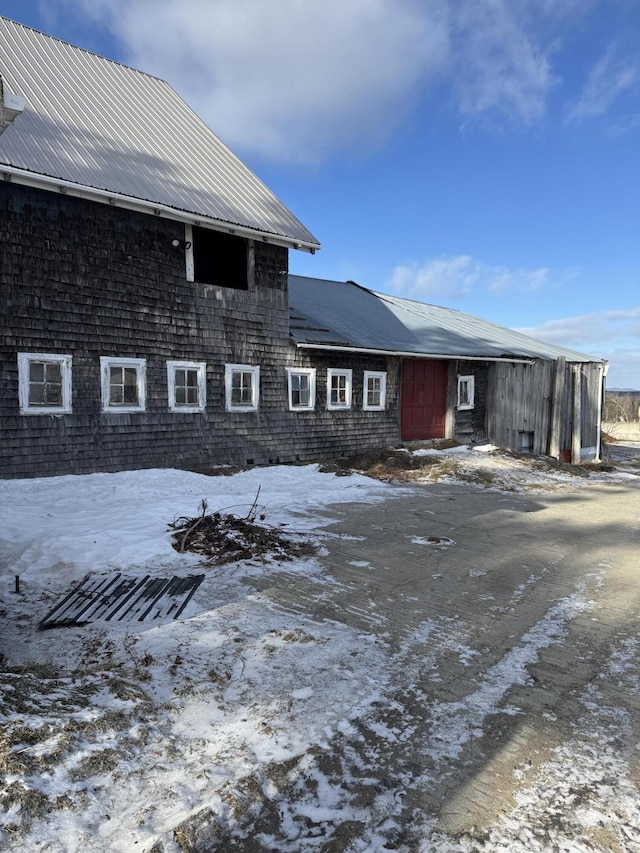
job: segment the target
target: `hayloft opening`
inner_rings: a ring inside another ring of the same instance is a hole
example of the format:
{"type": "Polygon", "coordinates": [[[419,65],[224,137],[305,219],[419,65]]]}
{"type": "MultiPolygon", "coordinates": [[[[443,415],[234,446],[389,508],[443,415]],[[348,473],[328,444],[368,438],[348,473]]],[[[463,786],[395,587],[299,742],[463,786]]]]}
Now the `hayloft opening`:
{"type": "Polygon", "coordinates": [[[248,290],[247,259],[247,241],[241,237],[193,226],[193,252],[195,280],[200,283],[243,290],[248,290]]]}

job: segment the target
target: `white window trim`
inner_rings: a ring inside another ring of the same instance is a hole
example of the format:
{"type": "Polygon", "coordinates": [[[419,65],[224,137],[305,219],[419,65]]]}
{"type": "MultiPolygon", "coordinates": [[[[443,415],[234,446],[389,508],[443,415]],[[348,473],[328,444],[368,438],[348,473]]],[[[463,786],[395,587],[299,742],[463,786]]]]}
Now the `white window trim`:
{"type": "Polygon", "coordinates": [[[198,413],[204,411],[206,404],[206,362],[174,361],[166,361],[167,371],[168,393],[169,408],[172,412],[181,413],[198,413]],[[192,370],[197,370],[197,376],[198,398],[199,402],[197,406],[187,405],[177,405],[175,395],[175,373],[177,369],[192,370]]]}
{"type": "Polygon", "coordinates": [[[475,377],[472,375],[458,375],[457,390],[457,410],[472,410],[475,406],[475,377]],[[468,383],[468,393],[469,403],[461,403],[461,392],[463,383],[468,383]]]}
{"type": "Polygon", "coordinates": [[[383,371],[364,371],[363,388],[363,410],[374,411],[380,411],[385,409],[386,405],[386,387],[387,373],[383,371]],[[373,378],[380,378],[380,399],[381,401],[379,405],[370,405],[368,402],[368,381],[373,378]]]}
{"type": "Polygon", "coordinates": [[[133,413],[145,411],[146,403],[146,359],[140,358],[122,358],[114,356],[112,357],[100,357],[102,400],[102,411],[116,413],[133,413]],[[118,367],[136,367],[137,375],[138,405],[110,405],[110,370],[111,366],[118,367]]]}
{"type": "Polygon", "coordinates": [[[316,401],[316,368],[308,368],[286,367],[288,382],[288,403],[290,411],[310,411],[315,409],[316,401]],[[294,405],[292,398],[293,394],[292,383],[292,377],[295,375],[305,375],[309,377],[309,395],[310,399],[308,405],[294,405]]]}
{"type": "Polygon", "coordinates": [[[189,282],[195,282],[193,240],[193,229],[191,224],[185,224],[185,240],[186,244],[185,253],[186,279],[189,282]]]}
{"type": "Polygon", "coordinates": [[[260,367],[243,364],[225,364],[225,388],[226,410],[236,412],[249,412],[258,410],[259,396],[259,387],[260,367]],[[232,385],[233,373],[237,371],[248,372],[252,373],[252,401],[250,405],[236,405],[232,404],[232,385]]]}
{"type": "Polygon", "coordinates": [[[332,410],[346,410],[352,407],[352,369],[337,369],[327,368],[327,409],[332,410]],[[344,376],[346,377],[346,396],[347,400],[346,404],[333,404],[331,401],[331,392],[332,378],[338,376],[344,376]]]}
{"type": "Polygon", "coordinates": [[[71,376],[72,356],[67,354],[33,353],[18,353],[19,401],[20,414],[27,415],[55,415],[72,413],[72,380],[71,376]],[[29,404],[29,364],[33,361],[39,361],[61,364],[62,392],[62,404],[58,406],[38,406],[29,404]]]}

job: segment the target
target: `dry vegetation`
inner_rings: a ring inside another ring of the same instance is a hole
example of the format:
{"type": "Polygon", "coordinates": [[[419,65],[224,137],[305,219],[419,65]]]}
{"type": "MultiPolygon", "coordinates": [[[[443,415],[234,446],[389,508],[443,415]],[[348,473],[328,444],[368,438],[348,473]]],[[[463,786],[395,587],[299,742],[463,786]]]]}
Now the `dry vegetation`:
{"type": "Polygon", "coordinates": [[[13,668],[0,660],[0,806],[9,820],[3,825],[6,831],[18,835],[28,831],[32,823],[57,810],[78,807],[85,792],[91,789],[93,778],[110,774],[145,741],[147,729],[145,719],[151,711],[151,705],[136,683],[127,684],[124,692],[122,681],[109,672],[62,674],[51,667],[34,664],[13,668]],[[69,794],[60,794],[42,785],[42,778],[56,779],[67,778],[69,794]]]}
{"type": "MultiPolygon", "coordinates": [[[[527,484],[521,477],[517,486],[509,482],[509,469],[514,468],[521,473],[528,472],[533,476],[560,474],[584,478],[589,476],[589,470],[612,470],[611,465],[595,464],[574,465],[557,461],[549,457],[521,454],[505,449],[498,449],[486,454],[461,455],[449,454],[414,454],[405,449],[382,448],[351,456],[325,462],[320,467],[321,471],[343,476],[356,472],[377,479],[390,482],[436,482],[447,479],[487,488],[496,487],[506,490],[517,488],[537,487],[537,483],[527,484]]],[[[460,446],[457,442],[450,440],[440,440],[429,443],[428,447],[438,450],[445,450],[460,446]]]]}
{"type": "Polygon", "coordinates": [[[248,514],[242,517],[219,511],[207,514],[207,501],[201,501],[199,516],[192,518],[181,516],[169,525],[174,532],[172,538],[173,547],[180,553],[191,552],[202,556],[209,565],[220,565],[251,559],[287,561],[312,556],[318,547],[303,535],[259,523],[264,521],[265,515],[258,510],[257,496],[248,514]]]}
{"type": "MultiPolygon", "coordinates": [[[[426,475],[446,462],[454,461],[434,455],[417,456],[404,449],[380,448],[356,455],[325,461],[320,466],[320,471],[327,473],[334,473],[338,476],[347,476],[355,472],[377,479],[388,481],[409,481],[419,479],[424,479],[426,475]]],[[[457,446],[457,442],[443,441],[436,444],[437,449],[444,449],[457,446]]]]}

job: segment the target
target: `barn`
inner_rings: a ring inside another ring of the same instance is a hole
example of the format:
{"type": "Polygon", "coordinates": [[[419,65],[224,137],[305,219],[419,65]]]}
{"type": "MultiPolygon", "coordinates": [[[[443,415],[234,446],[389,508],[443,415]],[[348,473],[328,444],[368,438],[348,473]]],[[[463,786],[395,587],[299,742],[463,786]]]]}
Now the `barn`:
{"type": "Polygon", "coordinates": [[[597,456],[605,362],[550,346],[457,312],[374,293],[351,282],[333,282],[288,275],[289,250],[316,252],[320,242],[163,81],[0,17],[0,448],[0,477],[28,477],[152,467],[182,467],[205,471],[221,466],[306,461],[389,444],[447,436],[471,442],[483,441],[578,460],[597,456]]]}

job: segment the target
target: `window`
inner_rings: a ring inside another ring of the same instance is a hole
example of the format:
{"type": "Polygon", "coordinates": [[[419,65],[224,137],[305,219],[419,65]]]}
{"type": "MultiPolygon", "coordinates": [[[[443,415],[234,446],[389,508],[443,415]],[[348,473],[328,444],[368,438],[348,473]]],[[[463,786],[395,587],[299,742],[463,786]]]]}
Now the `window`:
{"type": "Polygon", "coordinates": [[[259,389],[259,366],[228,364],[225,367],[226,409],[233,411],[254,411],[258,409],[259,389]]]}
{"type": "Polygon", "coordinates": [[[363,410],[384,410],[386,402],[386,372],[364,371],[363,410]]]}
{"type": "Polygon", "coordinates": [[[206,363],[200,362],[168,361],[167,366],[167,371],[169,406],[171,411],[188,413],[193,412],[200,412],[204,410],[206,405],[206,363]]]}
{"type": "Polygon", "coordinates": [[[534,433],[531,431],[519,431],[517,439],[517,451],[523,453],[533,453],[534,441],[534,433]]]}
{"type": "Polygon", "coordinates": [[[315,407],[316,385],[316,369],[287,368],[288,380],[288,397],[290,410],[313,410],[315,407]]]}
{"type": "Polygon", "coordinates": [[[327,369],[327,409],[346,409],[351,408],[352,400],[352,370],[327,369]]]}
{"type": "Polygon", "coordinates": [[[195,226],[186,226],[185,235],[187,246],[186,253],[187,279],[202,283],[243,290],[248,290],[248,272],[247,241],[241,237],[195,226]]]}
{"type": "Polygon", "coordinates": [[[472,375],[458,375],[457,408],[460,410],[468,410],[474,408],[474,391],[475,377],[472,375]]]}
{"type": "Polygon", "coordinates": [[[35,353],[18,353],[19,395],[20,414],[63,414],[72,412],[71,373],[72,356],[66,355],[35,353]]]}
{"type": "Polygon", "coordinates": [[[146,359],[132,358],[100,357],[102,384],[102,398],[103,412],[139,412],[145,410],[146,381],[146,359]]]}

